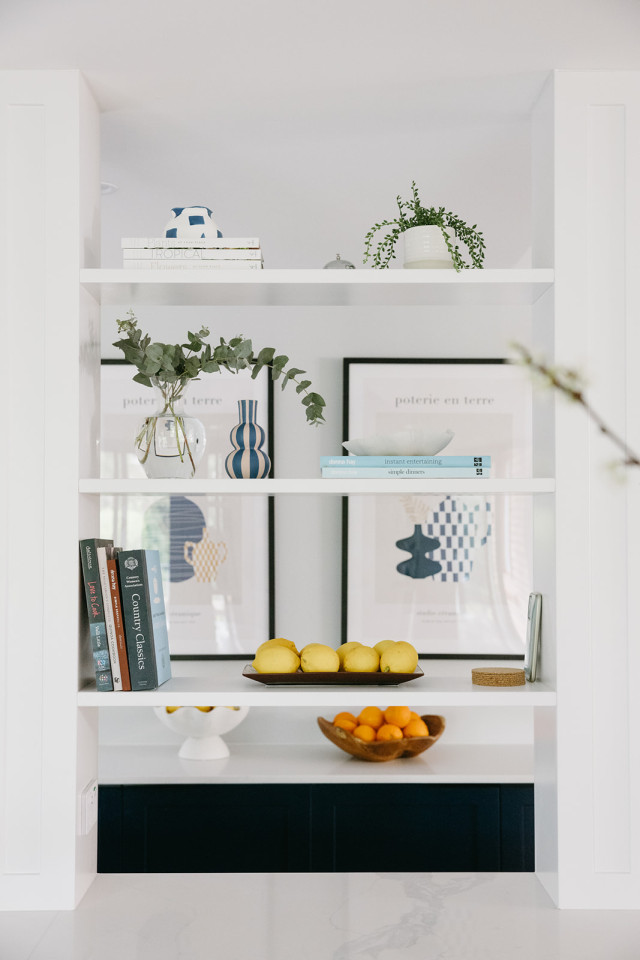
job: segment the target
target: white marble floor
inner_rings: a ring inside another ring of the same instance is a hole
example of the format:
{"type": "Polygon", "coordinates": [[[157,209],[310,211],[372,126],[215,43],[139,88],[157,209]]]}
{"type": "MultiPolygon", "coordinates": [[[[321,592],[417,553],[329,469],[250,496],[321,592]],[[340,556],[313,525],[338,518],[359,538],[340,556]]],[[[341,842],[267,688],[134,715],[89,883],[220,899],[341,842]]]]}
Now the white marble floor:
{"type": "Polygon", "coordinates": [[[356,874],[100,875],[77,909],[69,912],[0,913],[0,960],[263,960],[637,960],[640,956],[640,911],[556,911],[533,874],[356,874]]]}

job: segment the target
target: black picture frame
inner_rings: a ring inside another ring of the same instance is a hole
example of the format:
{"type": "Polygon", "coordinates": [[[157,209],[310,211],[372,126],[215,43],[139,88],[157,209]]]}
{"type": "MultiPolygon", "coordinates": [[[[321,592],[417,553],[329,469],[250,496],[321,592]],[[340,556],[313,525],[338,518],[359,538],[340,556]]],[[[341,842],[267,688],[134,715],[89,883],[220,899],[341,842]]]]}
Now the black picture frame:
{"type": "MultiPolygon", "coordinates": [[[[521,572],[524,580],[520,587],[521,603],[511,604],[511,624],[513,628],[511,646],[496,644],[496,649],[474,648],[474,642],[463,648],[447,649],[444,641],[438,649],[430,649],[414,636],[406,636],[399,625],[401,635],[389,635],[379,636],[354,629],[350,619],[350,597],[353,605],[353,552],[350,523],[356,504],[388,500],[389,494],[381,496],[342,497],[342,548],[341,565],[342,579],[341,616],[341,643],[351,640],[372,644],[381,639],[410,639],[418,651],[420,659],[465,660],[523,660],[525,639],[521,627],[523,612],[526,608],[531,581],[530,570],[521,572]]],[[[374,369],[397,367],[399,376],[404,379],[411,366],[426,372],[445,367],[463,376],[481,370],[486,371],[488,382],[492,371],[498,377],[506,371],[509,379],[513,378],[514,388],[521,397],[523,418],[528,418],[528,425],[523,424],[527,437],[530,459],[532,389],[530,380],[521,368],[516,368],[504,358],[390,358],[348,357],[343,359],[343,440],[352,439],[354,435],[353,386],[355,370],[362,371],[365,364],[374,369]]],[[[505,495],[487,495],[486,501],[492,503],[499,499],[500,507],[497,514],[502,522],[527,501],[525,514],[530,513],[531,507],[530,498],[505,495]]],[[[455,449],[452,441],[451,453],[462,453],[475,456],[492,454],[490,449],[455,449]]],[[[371,544],[367,556],[374,556],[378,553],[371,544]]],[[[528,522],[528,537],[531,538],[531,523],[528,522]]],[[[528,459],[528,476],[532,470],[528,459]]],[[[443,456],[449,452],[447,448],[442,450],[443,456]]],[[[356,541],[360,550],[362,539],[356,541]]],[[[504,475],[496,471],[493,476],[504,475]]]]}
{"type": "MultiPolygon", "coordinates": [[[[171,659],[177,661],[244,660],[252,658],[258,645],[275,634],[275,497],[264,495],[265,509],[261,508],[262,497],[244,497],[239,494],[191,498],[200,510],[205,506],[202,501],[216,500],[216,516],[232,496],[242,510],[251,509],[256,511],[256,523],[264,527],[265,548],[263,561],[252,559],[253,569],[264,564],[264,571],[257,577],[262,585],[255,588],[264,592],[263,600],[255,605],[258,611],[262,605],[265,614],[257,628],[257,634],[247,638],[246,648],[190,652],[186,649],[176,653],[176,622],[172,631],[172,606],[165,579],[171,648],[171,659]]],[[[133,441],[134,432],[123,426],[123,436],[116,443],[129,444],[130,455],[116,457],[109,466],[108,457],[114,446],[112,430],[110,443],[105,444],[105,406],[106,394],[114,385],[105,371],[130,368],[130,375],[122,378],[123,387],[132,382],[133,389],[151,397],[151,389],[133,383],[135,368],[124,359],[102,358],[101,363],[102,373],[101,384],[103,416],[101,426],[101,475],[108,477],[143,477],[144,473],[135,456],[133,441]]],[[[264,369],[254,381],[247,377],[247,388],[258,392],[266,404],[266,419],[262,420],[258,409],[258,421],[266,426],[267,439],[265,446],[271,461],[270,476],[274,476],[274,423],[273,382],[264,369]]],[[[113,516],[118,515],[120,527],[126,529],[126,518],[122,520],[122,510],[146,510],[154,501],[148,496],[131,495],[124,497],[102,497],[101,526],[113,527],[113,516]],[[111,518],[106,518],[110,508],[112,512],[111,518]],[[115,500],[120,501],[116,511],[115,500]]],[[[200,380],[200,391],[208,389],[224,390],[227,383],[219,373],[200,380]]],[[[234,402],[229,417],[229,431],[237,419],[234,402]]],[[[217,475],[224,477],[221,458],[217,457],[217,475]]],[[[207,425],[207,416],[199,409],[196,415],[207,425]]],[[[189,479],[183,482],[184,496],[188,496],[189,479]]],[[[237,393],[237,375],[233,375],[233,388],[237,393]]],[[[208,475],[201,472],[201,464],[196,473],[196,478],[208,475]]],[[[145,411],[137,414],[139,420],[144,419],[145,411]]],[[[126,546],[144,546],[143,542],[126,546]]]]}

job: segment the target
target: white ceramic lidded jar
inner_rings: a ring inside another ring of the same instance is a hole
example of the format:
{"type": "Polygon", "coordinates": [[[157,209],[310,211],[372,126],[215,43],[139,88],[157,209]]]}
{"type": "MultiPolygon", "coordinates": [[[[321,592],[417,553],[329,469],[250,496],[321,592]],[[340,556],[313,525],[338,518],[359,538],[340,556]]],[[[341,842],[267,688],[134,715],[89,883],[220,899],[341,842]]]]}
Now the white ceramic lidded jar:
{"type": "Polygon", "coordinates": [[[445,241],[442,228],[436,225],[425,225],[408,228],[403,234],[404,242],[404,268],[454,269],[453,261],[445,241]]]}

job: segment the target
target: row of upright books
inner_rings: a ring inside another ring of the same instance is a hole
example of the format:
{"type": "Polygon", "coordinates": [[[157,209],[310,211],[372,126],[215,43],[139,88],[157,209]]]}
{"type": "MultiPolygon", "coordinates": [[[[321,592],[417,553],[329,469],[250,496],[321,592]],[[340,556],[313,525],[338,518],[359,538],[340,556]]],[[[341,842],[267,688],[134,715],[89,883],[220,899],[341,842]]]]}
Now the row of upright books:
{"type": "Polygon", "coordinates": [[[174,238],[163,237],[159,238],[122,238],[123,267],[133,269],[247,269],[254,270],[263,269],[263,256],[259,239],[255,237],[237,238],[174,238]]]}
{"type": "Polygon", "coordinates": [[[406,479],[431,478],[442,479],[490,478],[491,456],[356,456],[347,456],[320,456],[321,477],[331,479],[358,479],[373,478],[406,479]]]}
{"type": "Polygon", "coordinates": [[[171,666],[159,552],[155,550],[125,550],[114,546],[113,540],[93,539],[80,540],[81,565],[96,683],[98,691],[135,691],[155,689],[171,677],[171,666]]]}

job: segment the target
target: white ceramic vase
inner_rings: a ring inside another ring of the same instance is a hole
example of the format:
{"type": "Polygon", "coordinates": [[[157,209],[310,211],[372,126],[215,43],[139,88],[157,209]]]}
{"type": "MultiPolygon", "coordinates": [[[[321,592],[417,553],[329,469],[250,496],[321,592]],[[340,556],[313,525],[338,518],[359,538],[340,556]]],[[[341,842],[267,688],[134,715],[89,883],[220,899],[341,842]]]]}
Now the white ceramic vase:
{"type": "Polygon", "coordinates": [[[201,760],[224,759],[230,755],[230,751],[222,736],[238,725],[248,715],[249,707],[213,707],[206,712],[198,707],[184,706],[167,713],[167,707],[155,707],[154,711],[157,717],[174,732],[186,737],[178,753],[181,759],[201,760]]]}
{"type": "Polygon", "coordinates": [[[438,225],[413,226],[403,233],[404,241],[404,268],[454,269],[454,265],[443,235],[442,229],[438,225]]]}

